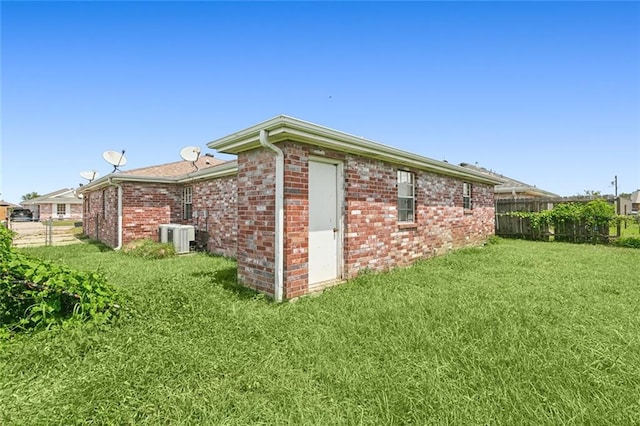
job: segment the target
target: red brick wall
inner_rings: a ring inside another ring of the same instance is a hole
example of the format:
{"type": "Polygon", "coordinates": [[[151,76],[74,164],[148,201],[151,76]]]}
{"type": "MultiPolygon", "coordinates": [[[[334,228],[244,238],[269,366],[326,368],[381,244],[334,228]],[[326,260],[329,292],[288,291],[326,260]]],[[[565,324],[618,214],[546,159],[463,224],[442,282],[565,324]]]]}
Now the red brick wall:
{"type": "MultiPolygon", "coordinates": [[[[173,223],[176,216],[177,190],[175,185],[122,183],[123,206],[122,215],[123,234],[122,239],[123,244],[139,239],[145,238],[158,239],[158,225],[164,223],[173,223]]],[[[91,238],[102,242],[111,247],[116,247],[118,243],[118,192],[116,186],[109,186],[84,194],[83,230],[85,234],[91,238]]]]}
{"type": "Polygon", "coordinates": [[[97,191],[91,191],[93,192],[83,193],[83,231],[84,235],[88,236],[93,239],[95,239],[96,223],[96,218],[89,213],[94,203],[94,199],[97,198],[97,191]]]}
{"type": "Polygon", "coordinates": [[[192,183],[193,215],[192,220],[186,220],[182,223],[194,225],[197,231],[208,233],[207,250],[212,253],[233,257],[237,255],[237,236],[238,232],[236,175],[214,179],[196,182],[192,183]]]}
{"type": "Polygon", "coordinates": [[[284,222],[285,226],[284,235],[284,281],[285,285],[284,296],[289,299],[307,293],[308,269],[308,176],[309,169],[307,155],[303,147],[292,144],[282,144],[281,148],[285,154],[284,182],[284,222]]]}
{"type": "Polygon", "coordinates": [[[350,156],[346,165],[345,184],[346,209],[345,216],[345,277],[352,277],[365,269],[380,271],[396,266],[408,265],[418,259],[445,253],[450,250],[466,246],[482,244],[494,231],[493,186],[473,183],[472,198],[473,210],[464,210],[462,196],[463,180],[447,176],[395,166],[384,162],[350,156]],[[397,219],[397,195],[396,182],[398,169],[415,172],[416,181],[416,214],[414,224],[400,224],[397,219]]]}
{"type": "Polygon", "coordinates": [[[182,189],[176,185],[170,184],[144,183],[128,183],[122,183],[123,211],[123,244],[140,239],[148,238],[158,241],[159,237],[159,224],[182,223],[182,189]]]}
{"type": "Polygon", "coordinates": [[[268,294],[274,295],[275,270],[275,154],[263,148],[240,153],[238,157],[237,196],[238,243],[237,256],[238,280],[242,284],[268,294]]]}
{"type": "MultiPolygon", "coordinates": [[[[148,183],[122,183],[122,209],[123,244],[140,239],[149,238],[157,241],[159,237],[158,232],[159,224],[176,223],[192,224],[202,230],[208,230],[210,236],[207,247],[211,252],[235,257],[237,244],[237,224],[236,215],[237,205],[235,183],[235,176],[218,179],[199,181],[192,184],[193,198],[193,210],[198,215],[191,220],[183,220],[183,185],[148,183]],[[206,219],[202,212],[206,210],[207,214],[206,219]]],[[[99,240],[112,247],[116,247],[118,242],[117,233],[118,218],[117,203],[117,186],[111,186],[84,194],[84,217],[83,221],[84,233],[93,239],[99,240]]]]}
{"type": "Polygon", "coordinates": [[[283,143],[279,145],[285,154],[285,297],[290,298],[306,293],[308,286],[308,164],[310,154],[344,161],[344,234],[343,250],[345,279],[352,277],[364,270],[379,271],[410,264],[418,259],[446,253],[450,250],[466,246],[481,244],[486,238],[494,233],[493,186],[473,183],[472,197],[473,209],[465,211],[463,207],[462,192],[463,180],[427,172],[409,169],[384,162],[330,151],[326,149],[291,143],[283,143]],[[397,193],[396,182],[398,169],[416,172],[416,218],[413,224],[399,224],[397,217],[397,193]]]}
{"type": "MultiPolygon", "coordinates": [[[[308,200],[309,184],[309,155],[314,148],[304,145],[287,142],[278,145],[285,152],[284,185],[284,192],[285,196],[284,205],[285,212],[284,253],[285,258],[284,265],[284,296],[289,299],[306,294],[308,290],[308,226],[309,204],[308,200]]],[[[344,161],[345,154],[320,150],[325,157],[344,161]]]]}
{"type": "Polygon", "coordinates": [[[117,226],[117,189],[113,185],[84,194],[83,211],[83,232],[90,238],[102,242],[111,247],[116,247],[118,243],[117,226]]]}

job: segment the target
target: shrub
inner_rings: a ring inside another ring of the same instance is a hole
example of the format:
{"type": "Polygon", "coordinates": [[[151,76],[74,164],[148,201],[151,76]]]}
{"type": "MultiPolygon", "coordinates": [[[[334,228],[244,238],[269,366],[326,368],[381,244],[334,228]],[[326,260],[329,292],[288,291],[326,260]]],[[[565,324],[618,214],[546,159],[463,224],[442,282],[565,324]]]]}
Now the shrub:
{"type": "Polygon", "coordinates": [[[0,259],[3,259],[9,256],[12,251],[12,240],[14,233],[9,229],[3,225],[0,225],[0,259]]]}
{"type": "Polygon", "coordinates": [[[485,243],[485,245],[493,245],[498,244],[502,242],[502,239],[499,237],[495,235],[490,235],[485,243]]]}
{"type": "Polygon", "coordinates": [[[619,239],[614,242],[614,245],[622,247],[635,248],[636,248],[640,249],[640,238],[638,237],[625,237],[619,239]]]}
{"type": "Polygon", "coordinates": [[[175,256],[175,249],[173,245],[169,243],[159,243],[149,239],[143,239],[134,241],[123,246],[122,251],[124,253],[131,256],[149,259],[157,259],[175,256]]]}
{"type": "Polygon", "coordinates": [[[617,220],[614,207],[605,200],[598,199],[583,203],[576,203],[572,202],[556,204],[551,210],[545,210],[538,212],[514,212],[506,213],[510,216],[529,219],[532,228],[540,232],[549,226],[555,228],[555,240],[559,241],[560,239],[575,242],[606,242],[606,235],[604,239],[601,230],[608,230],[609,226],[617,220]]]}
{"type": "Polygon", "coordinates": [[[121,296],[116,288],[107,283],[103,275],[97,272],[80,271],[50,262],[30,258],[15,251],[11,246],[11,234],[0,228],[0,338],[9,336],[13,333],[27,330],[45,328],[70,322],[87,322],[102,323],[110,321],[119,313],[121,296]]]}

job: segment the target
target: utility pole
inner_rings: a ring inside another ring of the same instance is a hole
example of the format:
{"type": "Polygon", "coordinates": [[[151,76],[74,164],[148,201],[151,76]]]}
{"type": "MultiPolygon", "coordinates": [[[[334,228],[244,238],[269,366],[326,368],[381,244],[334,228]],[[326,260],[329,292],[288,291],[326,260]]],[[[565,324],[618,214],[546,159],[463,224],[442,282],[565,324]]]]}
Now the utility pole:
{"type": "Polygon", "coordinates": [[[616,207],[616,214],[619,214],[619,203],[620,205],[618,198],[618,181],[617,176],[618,175],[614,176],[614,181],[612,181],[612,185],[614,186],[616,207]]]}
{"type": "MultiPolygon", "coordinates": [[[[615,196],[615,209],[616,215],[620,215],[620,200],[618,196],[618,182],[617,175],[615,175],[612,184],[614,186],[615,196]]],[[[619,220],[615,220],[617,225],[616,227],[617,237],[620,237],[621,233],[621,225],[619,220]]]]}

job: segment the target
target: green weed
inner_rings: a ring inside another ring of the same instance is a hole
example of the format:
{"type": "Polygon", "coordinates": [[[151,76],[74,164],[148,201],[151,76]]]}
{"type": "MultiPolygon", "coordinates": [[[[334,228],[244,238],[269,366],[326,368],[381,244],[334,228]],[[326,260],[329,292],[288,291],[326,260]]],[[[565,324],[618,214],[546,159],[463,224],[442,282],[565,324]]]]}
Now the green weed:
{"type": "Polygon", "coordinates": [[[122,247],[122,253],[136,257],[139,257],[149,259],[158,259],[175,256],[176,253],[173,244],[169,243],[159,243],[149,239],[143,239],[141,240],[137,240],[127,244],[122,247]]]}

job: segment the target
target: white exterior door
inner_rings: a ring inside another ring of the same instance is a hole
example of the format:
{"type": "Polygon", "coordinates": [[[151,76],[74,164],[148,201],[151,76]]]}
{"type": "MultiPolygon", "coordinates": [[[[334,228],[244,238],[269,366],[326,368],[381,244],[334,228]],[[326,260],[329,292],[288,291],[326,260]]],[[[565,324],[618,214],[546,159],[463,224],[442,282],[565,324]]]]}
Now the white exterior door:
{"type": "Polygon", "coordinates": [[[341,234],[340,191],[338,186],[339,164],[335,164],[317,161],[309,161],[309,220],[308,253],[309,257],[308,270],[308,280],[310,288],[316,284],[340,278],[341,272],[340,264],[341,234]]]}

